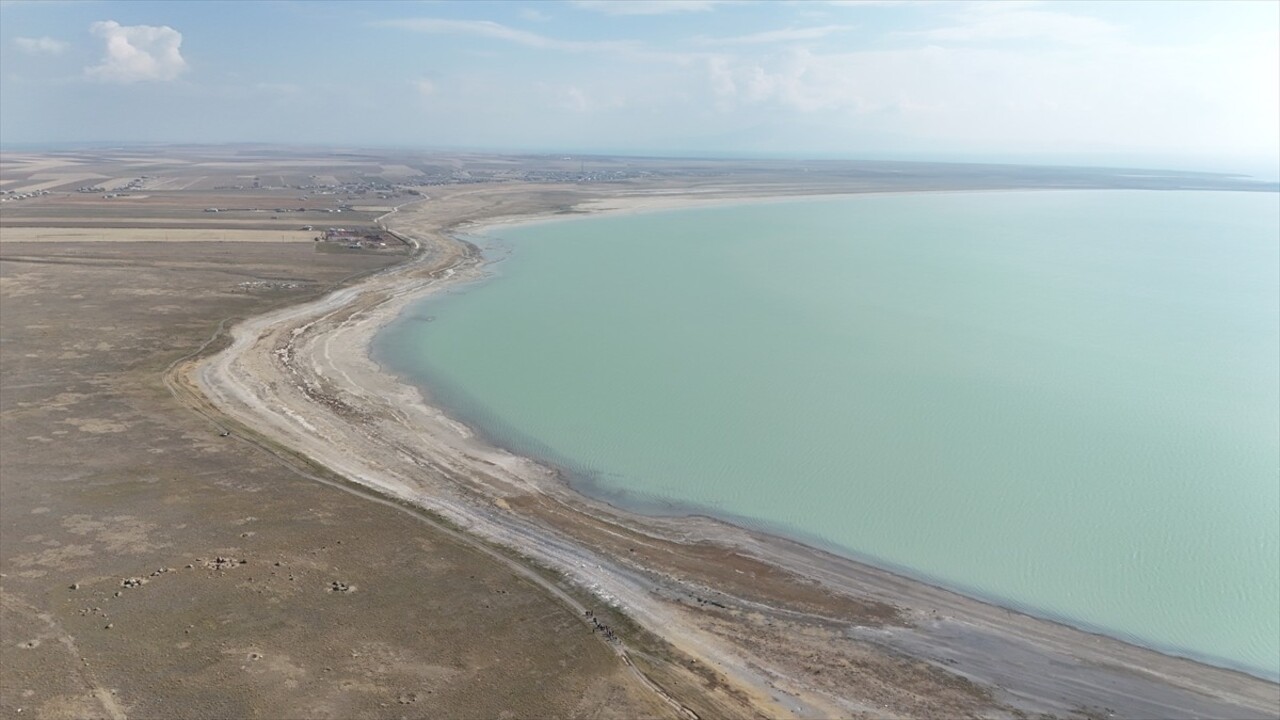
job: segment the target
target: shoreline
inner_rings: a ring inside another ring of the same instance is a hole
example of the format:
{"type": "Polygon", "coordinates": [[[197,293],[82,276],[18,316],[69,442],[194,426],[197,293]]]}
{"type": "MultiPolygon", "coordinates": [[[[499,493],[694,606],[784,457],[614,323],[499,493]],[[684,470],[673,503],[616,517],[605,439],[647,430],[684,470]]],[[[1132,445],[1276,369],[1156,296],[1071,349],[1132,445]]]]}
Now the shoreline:
{"type": "MultiPolygon", "coordinates": [[[[656,520],[694,519],[725,525],[762,538],[766,542],[784,542],[796,545],[803,552],[828,554],[839,560],[859,564],[942,592],[953,593],[990,606],[1086,634],[1119,642],[1170,657],[1187,660],[1213,668],[1240,673],[1265,682],[1280,683],[1280,676],[1268,677],[1263,670],[1174,646],[1161,646],[1102,627],[1048,612],[1025,603],[1019,603],[969,587],[952,583],[836,544],[779,523],[716,511],[708,506],[665,498],[628,501],[628,492],[604,490],[589,471],[571,469],[560,462],[531,450],[516,450],[508,443],[495,439],[475,423],[457,418],[456,413],[448,404],[431,397],[432,384],[426,380],[417,382],[377,361],[375,351],[375,359],[389,375],[399,378],[403,383],[420,389],[424,405],[437,409],[453,422],[462,426],[482,444],[524,459],[551,472],[570,490],[593,502],[605,505],[618,514],[656,520]]],[[[492,278],[480,278],[469,282],[487,282],[492,278]]]]}
{"type": "MultiPolygon", "coordinates": [[[[423,392],[390,373],[369,355],[373,337],[411,303],[454,284],[484,278],[486,265],[473,244],[459,237],[491,226],[554,220],[583,211],[618,213],[757,201],[810,199],[851,193],[807,192],[801,186],[780,186],[765,196],[756,188],[717,188],[706,195],[595,196],[573,204],[568,212],[554,202],[503,215],[501,203],[483,203],[485,196],[517,196],[528,189],[447,193],[459,216],[425,222],[417,217],[392,225],[401,234],[415,238],[420,249],[413,259],[314,302],[251,319],[236,327],[232,346],[195,368],[191,378],[223,413],[358,484],[435,511],[482,538],[526,551],[527,556],[555,569],[691,655],[712,663],[768,713],[823,714],[876,711],[768,663],[756,653],[744,661],[743,643],[725,639],[715,623],[699,622],[683,609],[682,595],[692,586],[760,612],[795,613],[757,588],[728,588],[688,575],[690,564],[663,565],[584,546],[605,531],[628,534],[626,542],[725,548],[742,563],[763,563],[780,572],[787,584],[803,578],[809,596],[789,599],[794,605],[821,608],[811,619],[845,626],[831,640],[853,639],[912,656],[979,685],[1001,688],[1009,705],[1025,711],[1074,712],[1095,696],[1069,684],[1101,691],[1107,666],[1124,668],[1126,680],[1104,694],[1108,708],[1122,707],[1125,695],[1137,696],[1122,714],[1141,715],[1173,710],[1213,715],[1212,708],[1183,710],[1185,697],[1212,696],[1259,714],[1276,714],[1274,683],[1240,671],[1204,664],[1004,608],[802,542],[705,516],[656,517],[636,513],[575,491],[568,480],[545,465],[488,445],[472,430],[433,406],[423,392]],[[1052,682],[1025,665],[1028,652],[1051,665],[1075,661],[1079,677],[1052,682]],[[478,195],[481,217],[464,201],[478,195]],[[991,643],[1006,643],[1008,650],[994,652],[991,643]]],[[[405,213],[387,213],[397,219],[437,208],[430,197],[405,213]]]]}
{"type": "MultiPolygon", "coordinates": [[[[412,306],[433,301],[429,295],[408,302],[403,313],[372,333],[370,356],[382,371],[419,390],[421,402],[462,426],[482,444],[524,459],[553,473],[570,490],[623,515],[666,520],[693,518],[719,523],[762,537],[766,542],[789,542],[808,552],[823,553],[945,592],[954,593],[977,602],[1084,633],[1130,645],[1169,657],[1187,660],[1210,667],[1242,674],[1268,683],[1280,683],[1280,673],[1269,675],[1266,669],[1171,644],[1163,645],[1126,633],[981,591],[977,588],[951,582],[825,540],[779,523],[715,510],[709,506],[668,498],[641,498],[623,490],[606,489],[590,470],[572,467],[572,463],[539,453],[524,437],[516,443],[500,441],[481,427],[484,421],[460,419],[457,409],[432,395],[435,388],[430,378],[414,379],[409,373],[397,371],[373,346],[380,335],[402,320],[412,306]]],[[[532,215],[463,224],[449,236],[479,250],[477,276],[458,283],[463,286],[500,280],[499,272],[487,270],[504,260],[502,256],[487,257],[480,241],[506,241],[485,235],[491,229],[547,224],[598,215],[621,216],[707,208],[776,203],[836,200],[854,195],[965,194],[1024,192],[1121,192],[1125,190],[1020,188],[1011,190],[974,189],[830,193],[737,198],[707,198],[676,196],[646,196],[637,202],[610,206],[614,200],[589,201],[581,206],[592,209],[579,212],[532,215]]],[[[1156,192],[1136,188],[1128,192],[1156,192]]]]}
{"type": "MultiPolygon", "coordinates": [[[[1270,677],[1265,669],[1172,645],[1162,646],[1119,631],[1075,619],[957,584],[829,542],[779,523],[717,511],[708,506],[666,498],[630,500],[627,490],[605,490],[589,470],[572,468],[563,461],[539,454],[536,449],[516,450],[513,444],[498,440],[473,422],[459,419],[454,408],[432,396],[433,385],[429,379],[418,380],[391,367],[373,347],[370,355],[383,371],[420,390],[421,401],[467,429],[481,443],[525,459],[554,473],[570,490],[623,514],[666,519],[695,518],[731,526],[775,542],[786,541],[811,552],[821,552],[946,592],[955,593],[978,602],[1085,633],[1131,645],[1163,655],[1249,676],[1265,682],[1280,683],[1280,673],[1270,677]]],[[[487,270],[504,258],[487,256],[477,239],[485,240],[488,229],[546,224],[594,215],[626,216],[635,214],[751,204],[835,200],[855,193],[827,193],[810,195],[774,196],[739,199],[706,199],[694,197],[658,196],[655,201],[608,207],[610,200],[582,204],[593,209],[583,212],[548,214],[494,220],[471,224],[450,234],[454,239],[475,246],[480,252],[477,278],[466,280],[466,284],[493,282],[500,278],[487,270]]],[[[864,192],[855,194],[960,194],[998,192],[1119,192],[1095,189],[1047,190],[1038,187],[1013,190],[943,190],[864,192]]],[[[403,314],[374,332],[370,344],[402,318],[403,314]]],[[[428,295],[408,303],[405,309],[432,300],[428,295]]]]}

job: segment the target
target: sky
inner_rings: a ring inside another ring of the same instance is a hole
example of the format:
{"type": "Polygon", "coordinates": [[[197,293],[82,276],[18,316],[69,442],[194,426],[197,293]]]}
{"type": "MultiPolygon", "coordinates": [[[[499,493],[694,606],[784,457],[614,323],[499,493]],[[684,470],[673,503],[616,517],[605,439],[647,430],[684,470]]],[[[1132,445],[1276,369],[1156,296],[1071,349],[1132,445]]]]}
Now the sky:
{"type": "Polygon", "coordinates": [[[0,3],[0,145],[132,142],[199,143],[255,142],[345,146],[677,155],[988,160],[1256,170],[1255,174],[1280,174],[1280,0],[1001,2],[857,0],[606,0],[510,2],[279,2],[275,1],[91,2],[4,0],[0,3]]]}

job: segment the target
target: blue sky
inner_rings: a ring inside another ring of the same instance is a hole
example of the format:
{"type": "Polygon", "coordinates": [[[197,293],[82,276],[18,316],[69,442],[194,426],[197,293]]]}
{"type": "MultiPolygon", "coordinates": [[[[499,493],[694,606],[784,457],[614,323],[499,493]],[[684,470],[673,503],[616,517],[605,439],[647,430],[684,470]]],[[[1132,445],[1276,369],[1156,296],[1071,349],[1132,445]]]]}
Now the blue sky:
{"type": "Polygon", "coordinates": [[[0,140],[6,144],[114,141],[259,142],[511,150],[743,155],[1119,161],[1274,167],[1280,160],[1280,3],[1268,0],[1241,2],[894,2],[889,0],[554,2],[30,2],[0,2],[0,140]]]}

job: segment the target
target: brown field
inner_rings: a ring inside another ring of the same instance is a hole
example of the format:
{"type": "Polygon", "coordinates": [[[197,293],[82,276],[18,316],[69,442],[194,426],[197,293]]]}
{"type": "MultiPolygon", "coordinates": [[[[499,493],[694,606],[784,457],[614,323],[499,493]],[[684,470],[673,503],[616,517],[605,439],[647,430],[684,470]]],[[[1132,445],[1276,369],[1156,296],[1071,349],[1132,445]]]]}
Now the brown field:
{"type": "Polygon", "coordinates": [[[134,243],[139,242],[204,242],[311,243],[316,235],[313,231],[281,230],[253,230],[211,227],[203,229],[161,228],[118,228],[102,227],[100,223],[94,226],[73,228],[36,226],[0,227],[0,242],[13,243],[120,242],[134,243]]]}
{"type": "MultiPolygon", "coordinates": [[[[322,226],[370,225],[383,210],[340,210],[340,205],[357,201],[326,196],[305,200],[279,193],[248,193],[230,194],[223,191],[169,193],[149,191],[108,199],[97,193],[67,193],[6,202],[0,215],[0,226],[48,225],[109,222],[125,226],[186,225],[249,226],[267,228],[298,228],[305,225],[322,226]],[[219,212],[206,212],[217,207],[219,212]]],[[[409,201],[408,196],[398,202],[409,201]]]]}
{"type": "Polygon", "coordinates": [[[107,178],[101,175],[93,174],[69,174],[47,173],[37,173],[30,176],[27,182],[15,185],[10,188],[16,192],[31,192],[66,187],[76,187],[88,183],[94,183],[107,178]]]}

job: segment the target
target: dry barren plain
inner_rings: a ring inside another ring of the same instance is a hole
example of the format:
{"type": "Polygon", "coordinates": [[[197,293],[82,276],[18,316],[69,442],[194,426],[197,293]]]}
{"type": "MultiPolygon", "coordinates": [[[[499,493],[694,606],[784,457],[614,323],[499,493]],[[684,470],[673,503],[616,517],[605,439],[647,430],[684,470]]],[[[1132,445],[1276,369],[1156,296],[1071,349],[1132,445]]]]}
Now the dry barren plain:
{"type": "MultiPolygon", "coordinates": [[[[404,258],[399,254],[318,252],[309,237],[281,242],[282,231],[79,228],[67,231],[61,210],[39,207],[32,215],[58,219],[57,227],[12,227],[23,199],[0,207],[0,708],[5,717],[68,718],[109,717],[666,717],[672,709],[639,680],[564,602],[531,585],[525,576],[448,530],[301,475],[290,464],[222,432],[219,425],[175,400],[164,380],[173,362],[220,341],[220,330],[242,318],[304,299],[404,258]]],[[[171,225],[202,218],[206,197],[191,203],[169,200],[157,221],[171,225]]],[[[76,194],[90,225],[101,212],[76,194]]]]}
{"type": "Polygon", "coordinates": [[[400,511],[302,477],[272,456],[231,437],[220,437],[220,427],[176,402],[163,382],[166,366],[200,347],[226,322],[307,297],[345,277],[386,264],[381,257],[315,254],[309,244],[33,244],[0,242],[0,290],[3,366],[0,507],[0,606],[3,632],[0,702],[6,717],[142,717],[552,717],[663,716],[665,709],[568,608],[501,563],[400,511]]]}

